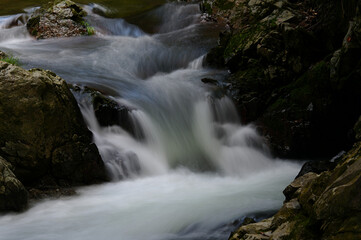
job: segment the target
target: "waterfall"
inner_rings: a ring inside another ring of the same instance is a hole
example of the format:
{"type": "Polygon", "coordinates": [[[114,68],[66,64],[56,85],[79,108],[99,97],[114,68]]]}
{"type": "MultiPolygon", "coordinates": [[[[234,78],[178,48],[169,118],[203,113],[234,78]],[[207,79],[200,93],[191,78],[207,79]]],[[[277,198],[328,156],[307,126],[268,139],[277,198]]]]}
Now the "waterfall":
{"type": "MultiPolygon", "coordinates": [[[[234,227],[230,224],[233,220],[247,216],[264,216],[281,206],[283,199],[282,190],[296,174],[300,167],[297,163],[272,158],[262,138],[252,125],[242,125],[234,105],[220,87],[228,71],[203,67],[204,55],[217,44],[218,30],[216,24],[201,22],[198,4],[168,3],[128,19],[132,22],[119,18],[107,18],[102,15],[112,8],[93,4],[85,5],[90,24],[94,26],[97,32],[95,36],[52,39],[37,41],[29,37],[23,24],[5,29],[5,23],[19,16],[0,17],[0,48],[15,55],[26,68],[38,67],[52,70],[71,84],[93,88],[129,110],[127,120],[133,128],[131,132],[117,125],[102,127],[96,117],[90,97],[83,93],[75,93],[85,120],[93,134],[95,142],[113,181],[109,183],[77,189],[78,196],[37,202],[27,212],[0,216],[0,238],[8,240],[58,240],[66,238],[81,240],[139,240],[143,239],[160,240],[175,240],[226,239],[234,227]],[[201,79],[213,79],[216,84],[204,84],[201,79]]],[[[145,0],[137,1],[147,4],[145,0]]]]}

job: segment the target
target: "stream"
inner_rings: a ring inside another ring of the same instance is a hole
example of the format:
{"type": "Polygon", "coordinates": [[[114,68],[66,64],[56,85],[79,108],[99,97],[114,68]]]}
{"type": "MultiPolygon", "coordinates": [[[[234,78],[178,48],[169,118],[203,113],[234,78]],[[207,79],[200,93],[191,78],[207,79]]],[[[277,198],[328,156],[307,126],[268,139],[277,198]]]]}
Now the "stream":
{"type": "MultiPolygon", "coordinates": [[[[118,126],[101,127],[95,117],[91,102],[87,96],[78,92],[74,93],[97,146],[113,181],[101,185],[78,188],[76,196],[44,200],[33,204],[29,210],[20,214],[0,215],[0,239],[9,240],[142,240],[182,240],[226,239],[235,227],[231,222],[249,215],[261,219],[277,210],[285,199],[281,191],[293,180],[300,168],[300,163],[272,158],[263,140],[252,125],[242,126],[232,101],[215,86],[203,83],[201,79],[207,78],[217,80],[220,85],[227,75],[226,71],[204,67],[203,62],[205,54],[216,45],[220,26],[202,21],[198,4],[165,3],[155,4],[150,8],[132,7],[136,10],[122,18],[116,14],[118,8],[126,8],[129,1],[123,1],[123,6],[104,5],[82,1],[88,14],[88,20],[98,33],[93,36],[52,39],[36,41],[29,36],[22,20],[37,6],[26,6],[25,13],[0,16],[0,49],[17,57],[24,68],[41,68],[51,70],[73,85],[94,88],[109,96],[120,105],[130,109],[129,114],[136,133],[132,134],[118,126]],[[100,11],[113,18],[107,18],[95,13],[100,11]],[[9,26],[16,21],[16,26],[9,26]]],[[[149,5],[146,0],[137,0],[137,4],[149,5]]]]}

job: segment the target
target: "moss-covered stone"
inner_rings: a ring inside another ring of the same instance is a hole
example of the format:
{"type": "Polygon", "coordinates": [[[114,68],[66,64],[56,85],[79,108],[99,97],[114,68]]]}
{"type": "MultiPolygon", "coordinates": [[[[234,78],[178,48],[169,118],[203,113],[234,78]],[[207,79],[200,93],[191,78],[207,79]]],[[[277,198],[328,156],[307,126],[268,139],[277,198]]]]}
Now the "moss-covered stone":
{"type": "Polygon", "coordinates": [[[104,165],[95,146],[92,142],[92,135],[86,126],[76,102],[65,81],[51,72],[38,69],[27,71],[19,67],[0,61],[0,119],[7,119],[0,126],[0,154],[13,164],[16,176],[26,185],[36,182],[47,176],[51,176],[56,183],[81,184],[102,181],[106,180],[104,165]]]}
{"type": "Polygon", "coordinates": [[[85,35],[94,35],[94,29],[88,24],[84,18],[87,14],[79,5],[69,0],[57,0],[46,4],[36,11],[34,13],[29,19],[27,23],[27,29],[31,35],[38,39],[43,39],[57,37],[69,37],[85,35]]]}

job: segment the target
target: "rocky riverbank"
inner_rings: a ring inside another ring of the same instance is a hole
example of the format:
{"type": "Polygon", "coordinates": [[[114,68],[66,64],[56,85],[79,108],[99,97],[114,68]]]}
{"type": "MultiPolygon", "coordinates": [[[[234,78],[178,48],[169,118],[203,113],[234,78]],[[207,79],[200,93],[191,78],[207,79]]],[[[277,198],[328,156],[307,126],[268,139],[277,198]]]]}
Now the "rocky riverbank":
{"type": "Polygon", "coordinates": [[[257,223],[246,224],[231,234],[230,239],[361,239],[360,212],[361,193],[359,187],[361,176],[360,128],[361,100],[360,52],[361,48],[360,28],[361,24],[360,1],[324,1],[270,0],[266,1],[250,0],[202,1],[201,7],[205,13],[205,18],[211,21],[225,22],[229,28],[220,35],[219,46],[213,49],[207,56],[207,64],[217,67],[226,67],[231,71],[227,92],[235,101],[244,122],[255,122],[268,141],[275,155],[286,157],[330,158],[341,150],[352,149],[342,156],[338,164],[334,162],[320,169],[310,169],[297,177],[284,191],[286,199],[282,208],[273,217],[257,223]]]}
{"type": "Polygon", "coordinates": [[[349,152],[343,156],[338,165],[333,170],[325,171],[320,174],[310,172],[295,179],[284,191],[286,199],[281,209],[272,217],[257,223],[252,223],[241,227],[231,234],[230,240],[243,239],[243,240],[274,239],[297,239],[301,240],[324,239],[361,239],[361,225],[360,221],[361,217],[361,193],[360,189],[361,179],[361,134],[360,129],[361,117],[355,127],[357,137],[357,141],[349,152]]]}
{"type": "Polygon", "coordinates": [[[284,157],[311,158],[329,157],[351,146],[353,142],[353,134],[352,127],[361,113],[361,86],[359,70],[360,39],[359,35],[361,18],[358,8],[359,1],[302,1],[270,0],[266,1],[250,0],[218,0],[214,1],[203,1],[201,6],[207,18],[212,21],[224,22],[228,24],[228,30],[221,34],[219,46],[213,49],[207,56],[207,63],[212,66],[229,68],[232,73],[228,79],[230,84],[227,90],[236,102],[244,123],[256,122],[263,135],[267,137],[274,154],[284,157]]]}

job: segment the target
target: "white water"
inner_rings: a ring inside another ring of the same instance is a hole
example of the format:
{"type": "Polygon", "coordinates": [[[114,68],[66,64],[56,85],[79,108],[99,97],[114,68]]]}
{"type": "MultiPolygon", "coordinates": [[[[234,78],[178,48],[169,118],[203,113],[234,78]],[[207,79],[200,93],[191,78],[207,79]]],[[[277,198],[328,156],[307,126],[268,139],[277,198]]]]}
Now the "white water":
{"type": "MultiPolygon", "coordinates": [[[[0,239],[12,240],[109,239],[125,240],[148,239],[226,239],[233,227],[228,224],[238,218],[260,212],[275,211],[283,201],[282,190],[298,172],[299,164],[271,158],[261,138],[251,126],[241,126],[233,105],[227,97],[218,97],[218,90],[201,82],[201,78],[211,78],[221,81],[226,73],[222,71],[204,68],[202,64],[205,53],[215,44],[216,38],[211,24],[201,24],[197,5],[185,5],[167,4],[147,14],[159,20],[160,24],[154,27],[156,34],[150,35],[122,19],[109,19],[90,13],[92,5],[87,6],[90,21],[96,26],[98,36],[36,41],[28,36],[24,26],[0,29],[0,48],[17,56],[25,67],[40,67],[52,70],[71,83],[93,87],[111,95],[114,100],[132,109],[130,114],[137,131],[142,132],[143,138],[134,137],[118,126],[100,127],[87,97],[76,94],[82,111],[109,172],[114,182],[93,187],[81,188],[78,196],[56,200],[48,200],[36,204],[24,214],[0,216],[0,239]]],[[[0,19],[0,27],[11,21],[6,17],[0,19]]]]}

